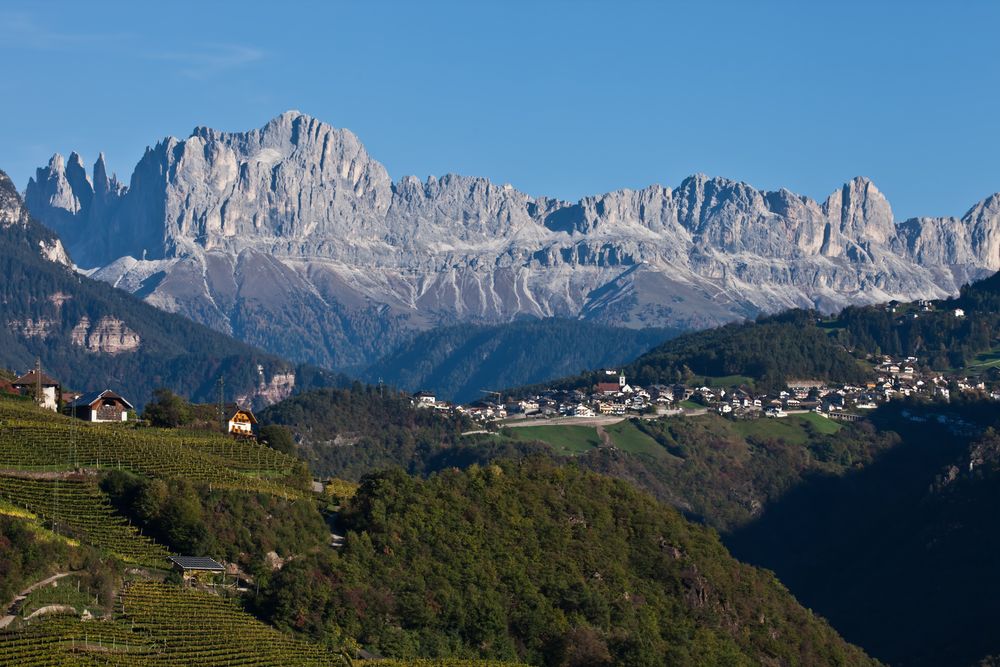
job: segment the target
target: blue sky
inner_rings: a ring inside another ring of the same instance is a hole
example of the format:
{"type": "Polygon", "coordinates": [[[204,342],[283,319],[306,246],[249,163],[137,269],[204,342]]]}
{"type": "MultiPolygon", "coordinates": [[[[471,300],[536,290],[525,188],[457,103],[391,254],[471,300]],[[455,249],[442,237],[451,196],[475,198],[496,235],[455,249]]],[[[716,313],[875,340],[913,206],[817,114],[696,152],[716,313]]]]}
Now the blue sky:
{"type": "Polygon", "coordinates": [[[0,2],[0,55],[4,63],[4,100],[0,107],[0,164],[20,186],[52,153],[78,150],[89,165],[103,149],[110,167],[126,179],[145,147],[168,135],[186,137],[197,124],[235,131],[263,125],[271,117],[293,108],[354,131],[394,178],[458,172],[510,183],[531,194],[567,198],[657,183],[673,186],[696,171],[739,179],[761,188],[785,187],[821,200],[853,175],[869,175],[891,200],[898,219],[916,215],[958,215],[1000,187],[1000,55],[996,42],[1000,3],[756,2],[727,3],[553,2],[258,3],[30,2],[0,2]]]}

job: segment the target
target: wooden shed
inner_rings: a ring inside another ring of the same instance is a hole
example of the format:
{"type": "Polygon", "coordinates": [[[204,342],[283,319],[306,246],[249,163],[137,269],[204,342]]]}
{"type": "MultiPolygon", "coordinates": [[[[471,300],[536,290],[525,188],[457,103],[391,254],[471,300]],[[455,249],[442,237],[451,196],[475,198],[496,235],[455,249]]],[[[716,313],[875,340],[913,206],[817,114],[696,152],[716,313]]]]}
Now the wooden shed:
{"type": "Polygon", "coordinates": [[[174,569],[182,573],[183,577],[187,579],[194,577],[200,574],[225,574],[225,567],[214,559],[209,557],[185,556],[172,556],[169,560],[173,563],[174,569]]]}

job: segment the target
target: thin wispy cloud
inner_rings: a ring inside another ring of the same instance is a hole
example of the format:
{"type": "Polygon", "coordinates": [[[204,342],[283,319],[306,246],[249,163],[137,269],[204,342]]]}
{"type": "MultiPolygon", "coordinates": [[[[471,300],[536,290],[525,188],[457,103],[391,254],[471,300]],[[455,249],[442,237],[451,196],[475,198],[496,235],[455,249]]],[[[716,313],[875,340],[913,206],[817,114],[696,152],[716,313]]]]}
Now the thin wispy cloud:
{"type": "Polygon", "coordinates": [[[94,45],[121,42],[131,37],[127,34],[103,33],[66,32],[50,28],[31,14],[19,12],[0,12],[0,48],[28,49],[42,51],[65,50],[94,45]]]}
{"type": "Polygon", "coordinates": [[[177,73],[183,76],[195,79],[206,79],[261,60],[265,54],[262,50],[238,44],[218,44],[206,48],[181,51],[173,51],[145,54],[149,59],[175,63],[179,66],[177,73]]]}
{"type": "Polygon", "coordinates": [[[136,57],[176,65],[175,73],[180,76],[199,80],[208,79],[261,60],[266,52],[251,46],[231,43],[222,43],[192,48],[171,48],[160,50],[130,33],[108,33],[65,31],[51,26],[44,18],[25,12],[0,12],[0,49],[11,49],[41,51],[70,51],[82,48],[96,49],[101,48],[111,51],[127,49],[136,57]]]}

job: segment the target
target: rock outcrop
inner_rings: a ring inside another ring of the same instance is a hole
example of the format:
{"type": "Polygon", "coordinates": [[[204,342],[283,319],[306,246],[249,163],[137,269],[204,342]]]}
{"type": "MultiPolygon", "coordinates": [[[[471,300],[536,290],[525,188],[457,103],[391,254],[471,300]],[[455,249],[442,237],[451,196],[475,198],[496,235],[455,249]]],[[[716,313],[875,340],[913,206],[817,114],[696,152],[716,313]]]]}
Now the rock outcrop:
{"type": "Polygon", "coordinates": [[[85,316],[79,322],[71,331],[71,343],[92,353],[116,354],[134,351],[140,347],[141,340],[139,335],[128,327],[121,320],[108,316],[100,318],[95,324],[91,323],[90,318],[85,316]]]}
{"type": "Polygon", "coordinates": [[[43,340],[47,339],[52,333],[55,322],[51,319],[40,318],[34,319],[29,317],[22,320],[15,319],[8,321],[8,327],[26,338],[37,338],[43,340]]]}
{"type": "Polygon", "coordinates": [[[291,358],[343,368],[373,360],[415,330],[456,322],[495,323],[523,316],[584,317],[615,324],[702,327],[788,307],[835,309],[848,304],[894,299],[937,298],[956,292],[961,284],[1000,268],[1000,196],[989,197],[959,219],[914,219],[897,224],[888,201],[869,179],[855,178],[821,203],[786,190],[762,191],[740,182],[697,174],[673,189],[659,185],[589,197],[575,203],[531,196],[481,178],[450,175],[392,182],[383,166],[371,158],[355,135],[296,112],[286,112],[258,130],[232,134],[199,127],[185,140],[169,138],[146,150],[126,188],[107,174],[102,155],[89,179],[76,153],[66,163],[58,155],[28,183],[27,202],[33,214],[61,235],[75,260],[98,278],[134,292],[155,304],[291,358]]]}

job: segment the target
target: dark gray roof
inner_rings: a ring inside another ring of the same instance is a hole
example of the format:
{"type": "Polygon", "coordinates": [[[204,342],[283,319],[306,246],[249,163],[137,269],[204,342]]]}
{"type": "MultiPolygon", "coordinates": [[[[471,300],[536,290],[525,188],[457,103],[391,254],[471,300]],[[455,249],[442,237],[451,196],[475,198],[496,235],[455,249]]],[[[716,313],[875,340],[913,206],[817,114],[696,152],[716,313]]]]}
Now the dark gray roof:
{"type": "Polygon", "coordinates": [[[92,392],[83,395],[71,403],[69,407],[74,407],[91,406],[99,400],[105,398],[113,398],[121,400],[129,409],[134,409],[133,405],[128,401],[118,394],[110,390],[103,390],[105,391],[92,392]]]}
{"type": "Polygon", "coordinates": [[[202,570],[223,572],[225,567],[210,557],[178,556],[174,556],[169,559],[184,570],[202,570]]]}
{"type": "MultiPolygon", "coordinates": [[[[33,370],[15,379],[12,384],[16,387],[21,386],[30,387],[36,385],[38,378],[38,373],[34,370],[33,370]]],[[[52,386],[56,387],[61,386],[59,382],[43,372],[41,375],[41,383],[43,387],[52,386]]]]}

